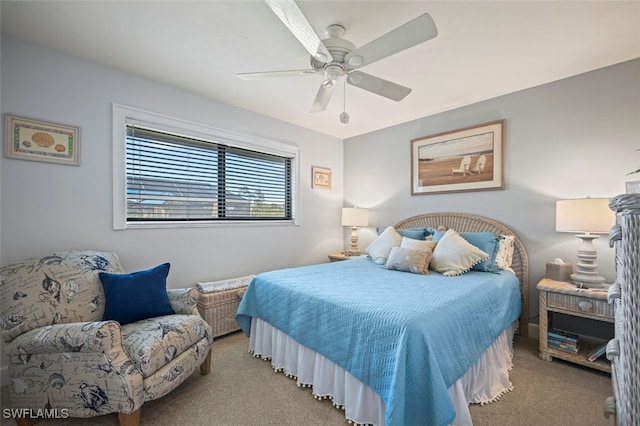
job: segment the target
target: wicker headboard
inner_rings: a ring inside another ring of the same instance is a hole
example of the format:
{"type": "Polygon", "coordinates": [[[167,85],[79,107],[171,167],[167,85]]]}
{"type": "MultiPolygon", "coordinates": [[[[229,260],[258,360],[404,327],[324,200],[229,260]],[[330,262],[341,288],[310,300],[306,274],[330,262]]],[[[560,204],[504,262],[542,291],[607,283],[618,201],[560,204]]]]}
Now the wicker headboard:
{"type": "Polygon", "coordinates": [[[503,224],[495,220],[483,216],[461,213],[441,212],[423,214],[411,217],[398,222],[394,227],[398,229],[415,228],[433,228],[444,227],[447,229],[451,228],[459,232],[491,232],[502,235],[511,235],[515,236],[513,261],[511,266],[520,281],[521,289],[521,295],[522,311],[519,322],[519,334],[525,336],[528,334],[528,323],[529,269],[528,256],[524,246],[516,234],[509,228],[503,224]]]}

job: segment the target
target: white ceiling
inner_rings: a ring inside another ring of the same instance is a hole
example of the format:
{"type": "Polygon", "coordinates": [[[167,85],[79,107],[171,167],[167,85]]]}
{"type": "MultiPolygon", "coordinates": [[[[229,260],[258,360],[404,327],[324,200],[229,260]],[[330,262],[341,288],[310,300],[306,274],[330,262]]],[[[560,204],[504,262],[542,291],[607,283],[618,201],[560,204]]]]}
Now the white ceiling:
{"type": "Polygon", "coordinates": [[[403,101],[397,103],[348,85],[346,92],[346,109],[352,118],[348,125],[340,124],[339,115],[343,110],[342,83],[338,86],[326,111],[313,114],[309,111],[323,77],[318,75],[245,82],[236,77],[237,73],[309,68],[309,54],[263,1],[13,1],[1,0],[2,33],[162,82],[232,105],[343,139],[636,58],[640,57],[640,1],[368,1],[298,1],[299,6],[322,39],[327,25],[338,23],[346,28],[345,38],[360,46],[426,12],[430,13],[440,34],[434,39],[362,68],[365,72],[414,89],[403,101]]]}

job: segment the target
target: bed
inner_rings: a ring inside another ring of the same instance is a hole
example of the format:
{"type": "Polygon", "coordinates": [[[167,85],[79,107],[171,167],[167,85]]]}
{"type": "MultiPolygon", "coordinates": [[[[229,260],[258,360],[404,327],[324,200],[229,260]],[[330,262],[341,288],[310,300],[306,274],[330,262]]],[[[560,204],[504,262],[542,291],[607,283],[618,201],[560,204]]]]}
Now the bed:
{"type": "Polygon", "coordinates": [[[513,332],[526,335],[528,324],[528,257],[522,242],[508,227],[498,221],[477,215],[458,213],[429,213],[408,218],[392,226],[397,230],[412,231],[418,229],[451,229],[459,233],[490,233],[511,238],[513,251],[509,269],[484,272],[472,270],[456,276],[447,276],[432,271],[425,275],[390,270],[365,258],[273,271],[257,275],[248,287],[235,318],[249,338],[249,351],[271,362],[273,368],[295,378],[299,385],[312,387],[317,398],[330,398],[335,406],[344,409],[346,419],[356,424],[393,425],[416,424],[445,425],[467,425],[472,423],[468,407],[470,403],[493,403],[512,388],[508,375],[511,365],[513,332]]]}

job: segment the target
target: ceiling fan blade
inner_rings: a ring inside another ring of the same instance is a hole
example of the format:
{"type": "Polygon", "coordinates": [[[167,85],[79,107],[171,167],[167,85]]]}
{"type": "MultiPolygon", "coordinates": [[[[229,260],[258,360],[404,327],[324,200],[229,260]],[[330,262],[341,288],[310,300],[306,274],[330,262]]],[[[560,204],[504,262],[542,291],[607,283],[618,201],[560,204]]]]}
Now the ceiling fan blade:
{"type": "Polygon", "coordinates": [[[437,36],[437,27],[429,14],[425,13],[403,25],[379,37],[345,56],[345,63],[352,67],[361,67],[372,63],[431,39],[437,36]]]}
{"type": "Polygon", "coordinates": [[[317,74],[317,71],[312,69],[307,69],[303,70],[294,70],[274,71],[266,72],[244,73],[238,73],[237,77],[243,80],[254,80],[270,78],[291,77],[310,75],[314,75],[317,74]]]}
{"type": "Polygon", "coordinates": [[[319,61],[327,63],[333,60],[332,56],[320,39],[294,0],[265,0],[267,4],[272,10],[292,33],[312,56],[319,61]]]}
{"type": "Polygon", "coordinates": [[[333,93],[335,89],[336,83],[334,80],[325,80],[321,85],[315,99],[311,109],[311,113],[319,112],[325,110],[333,93]]]}
{"type": "Polygon", "coordinates": [[[406,97],[410,93],[412,89],[400,85],[359,71],[352,71],[347,77],[347,83],[360,88],[395,101],[400,101],[406,97]]]}

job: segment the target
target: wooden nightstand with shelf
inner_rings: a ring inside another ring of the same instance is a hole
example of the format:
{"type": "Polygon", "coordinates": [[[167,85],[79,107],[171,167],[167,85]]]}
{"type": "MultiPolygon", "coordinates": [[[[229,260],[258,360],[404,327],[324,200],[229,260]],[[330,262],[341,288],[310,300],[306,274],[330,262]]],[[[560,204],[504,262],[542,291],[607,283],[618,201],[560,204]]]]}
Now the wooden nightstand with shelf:
{"type": "Polygon", "coordinates": [[[343,252],[337,252],[335,253],[329,254],[328,257],[331,262],[341,261],[366,257],[366,254],[363,254],[351,256],[348,255],[343,252]]]}
{"type": "Polygon", "coordinates": [[[543,279],[536,285],[539,292],[539,355],[542,360],[550,361],[554,358],[560,359],[606,372],[611,372],[611,366],[604,355],[597,360],[592,362],[587,360],[587,355],[596,345],[585,342],[581,340],[579,352],[575,354],[550,347],[548,343],[548,331],[553,320],[553,314],[558,313],[577,317],[588,318],[593,320],[614,323],[614,314],[613,305],[608,304],[606,288],[599,291],[576,288],[573,284],[555,281],[548,279],[543,279]]]}

